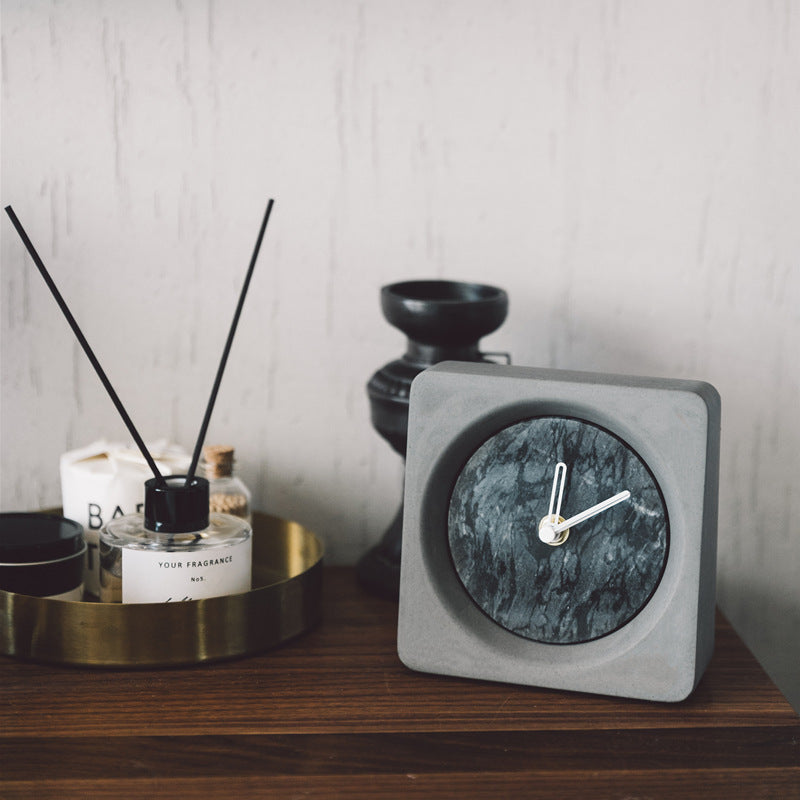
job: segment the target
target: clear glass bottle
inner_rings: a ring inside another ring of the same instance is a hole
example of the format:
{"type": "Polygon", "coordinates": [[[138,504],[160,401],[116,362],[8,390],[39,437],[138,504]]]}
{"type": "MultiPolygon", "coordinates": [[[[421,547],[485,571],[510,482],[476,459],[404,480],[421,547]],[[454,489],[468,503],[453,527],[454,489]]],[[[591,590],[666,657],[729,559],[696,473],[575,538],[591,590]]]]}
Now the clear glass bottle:
{"type": "Polygon", "coordinates": [[[234,474],[234,448],[226,445],[211,445],[203,448],[203,468],[210,485],[210,495],[209,499],[211,512],[230,514],[242,518],[252,525],[251,502],[251,494],[249,490],[239,477],[234,474]]]}
{"type": "Polygon", "coordinates": [[[236,516],[209,512],[209,481],[200,477],[167,476],[161,484],[156,478],[145,481],[145,509],[143,514],[133,514],[120,517],[106,524],[100,533],[100,602],[145,603],[177,602],[247,592],[251,589],[252,528],[248,522],[236,516]]]}

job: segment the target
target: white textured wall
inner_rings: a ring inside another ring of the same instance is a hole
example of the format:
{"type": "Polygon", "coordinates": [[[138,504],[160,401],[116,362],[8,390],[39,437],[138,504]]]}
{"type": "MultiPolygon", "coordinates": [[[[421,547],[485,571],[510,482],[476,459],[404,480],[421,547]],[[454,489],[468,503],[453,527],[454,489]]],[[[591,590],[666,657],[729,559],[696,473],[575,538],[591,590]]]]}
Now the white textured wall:
{"type": "MultiPolygon", "coordinates": [[[[370,426],[364,384],[374,369],[403,352],[404,342],[380,317],[378,287],[399,278],[436,276],[494,282],[510,292],[509,320],[484,346],[509,350],[518,364],[701,378],[714,382],[724,399],[718,596],[722,607],[795,704],[800,706],[800,442],[798,372],[800,349],[800,3],[749,0],[673,1],[389,0],[2,0],[2,205],[10,203],[24,222],[145,438],[167,435],[191,449],[267,197],[277,201],[208,438],[233,443],[258,507],[303,522],[324,537],[332,561],[352,561],[381,533],[399,501],[401,464],[370,426]]],[[[125,438],[125,431],[6,219],[2,222],[2,509],[30,508],[59,503],[58,455],[97,437],[125,438]]]]}

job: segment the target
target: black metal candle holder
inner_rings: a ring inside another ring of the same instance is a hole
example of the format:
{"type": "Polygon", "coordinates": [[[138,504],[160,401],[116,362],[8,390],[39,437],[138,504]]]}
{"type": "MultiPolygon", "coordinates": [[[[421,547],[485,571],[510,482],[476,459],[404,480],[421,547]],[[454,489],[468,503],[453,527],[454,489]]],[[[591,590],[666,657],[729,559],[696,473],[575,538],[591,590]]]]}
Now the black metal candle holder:
{"type": "MultiPolygon", "coordinates": [[[[488,285],[444,280],[415,280],[392,284],[381,288],[381,308],[387,321],[407,335],[407,351],[401,358],[390,362],[377,371],[367,384],[373,426],[401,457],[405,458],[407,438],[409,394],[412,381],[423,370],[439,362],[449,360],[480,362],[499,357],[510,360],[506,353],[482,353],[479,348],[480,339],[496,330],[505,320],[508,310],[508,295],[503,289],[488,285]]],[[[398,596],[402,538],[403,502],[379,543],[368,551],[357,564],[358,581],[374,594],[394,599],[398,596]]]]}

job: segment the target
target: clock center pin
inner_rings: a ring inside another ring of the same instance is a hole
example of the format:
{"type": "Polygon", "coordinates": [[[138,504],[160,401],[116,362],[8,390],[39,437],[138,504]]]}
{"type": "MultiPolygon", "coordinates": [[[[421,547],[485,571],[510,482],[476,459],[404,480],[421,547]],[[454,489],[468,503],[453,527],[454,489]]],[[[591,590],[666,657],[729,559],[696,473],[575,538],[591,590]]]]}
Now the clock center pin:
{"type": "Polygon", "coordinates": [[[570,528],[558,532],[554,529],[566,520],[559,515],[553,514],[549,514],[541,518],[539,523],[538,532],[539,539],[544,543],[553,546],[557,546],[562,544],[568,539],[570,528]]]}

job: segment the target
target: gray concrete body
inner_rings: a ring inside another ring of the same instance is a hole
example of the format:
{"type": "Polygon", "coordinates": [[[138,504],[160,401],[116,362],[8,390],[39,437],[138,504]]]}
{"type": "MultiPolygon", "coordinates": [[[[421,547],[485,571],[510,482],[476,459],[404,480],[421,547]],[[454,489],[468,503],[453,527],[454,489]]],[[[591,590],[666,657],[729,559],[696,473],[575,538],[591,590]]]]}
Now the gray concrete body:
{"type": "Polygon", "coordinates": [[[693,691],[712,655],[714,629],[720,417],[720,398],[712,386],[702,382],[583,373],[448,361],[426,370],[413,383],[410,403],[397,653],[405,664],[415,670],[489,680],[664,701],[681,701],[693,691]],[[669,517],[669,551],[657,588],[641,610],[621,628],[594,640],[572,644],[544,644],[509,631],[480,609],[457,575],[448,538],[448,516],[452,491],[466,463],[482,443],[502,429],[526,419],[545,416],[577,418],[606,429],[629,445],[645,462],[659,485],[669,517]]]}

